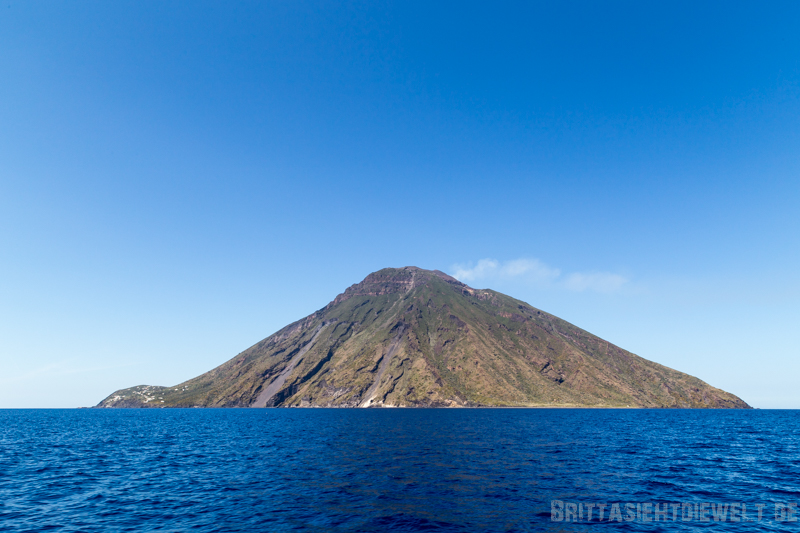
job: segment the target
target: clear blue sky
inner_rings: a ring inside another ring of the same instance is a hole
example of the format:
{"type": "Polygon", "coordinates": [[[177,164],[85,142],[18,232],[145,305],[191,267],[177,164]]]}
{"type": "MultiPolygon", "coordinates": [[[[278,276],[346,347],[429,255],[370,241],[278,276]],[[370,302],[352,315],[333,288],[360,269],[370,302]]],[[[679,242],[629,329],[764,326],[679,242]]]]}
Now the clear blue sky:
{"type": "Polygon", "coordinates": [[[346,287],[382,267],[413,265],[455,273],[472,286],[498,289],[563,318],[646,358],[686,371],[759,407],[800,408],[798,328],[800,318],[800,2],[523,2],[515,3],[363,2],[25,2],[5,0],[0,9],[0,407],[66,407],[94,405],[115,389],[140,384],[172,385],[208,370],[285,325],[322,307],[346,287]]]}

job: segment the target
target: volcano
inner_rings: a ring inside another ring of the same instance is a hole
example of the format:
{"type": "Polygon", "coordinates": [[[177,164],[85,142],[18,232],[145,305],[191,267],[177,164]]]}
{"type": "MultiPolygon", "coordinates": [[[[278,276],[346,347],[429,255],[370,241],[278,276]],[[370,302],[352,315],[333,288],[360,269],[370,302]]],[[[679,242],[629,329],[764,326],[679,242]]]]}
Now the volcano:
{"type": "Polygon", "coordinates": [[[117,391],[101,402],[98,407],[562,407],[627,407],[750,408],[743,400],[691,376],[639,357],[544,311],[496,291],[474,289],[440,271],[409,267],[384,269],[367,276],[362,282],[351,286],[322,309],[278,331],[209,372],[172,387],[142,385],[117,391]]]}

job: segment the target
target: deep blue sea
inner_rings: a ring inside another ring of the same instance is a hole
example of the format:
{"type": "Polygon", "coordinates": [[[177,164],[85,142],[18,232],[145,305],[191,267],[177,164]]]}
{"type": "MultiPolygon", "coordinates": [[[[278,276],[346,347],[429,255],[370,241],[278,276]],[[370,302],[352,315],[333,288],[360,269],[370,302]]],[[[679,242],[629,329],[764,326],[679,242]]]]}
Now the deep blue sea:
{"type": "Polygon", "coordinates": [[[343,531],[352,532],[409,531],[586,531],[603,526],[616,531],[800,531],[792,503],[800,500],[800,411],[489,409],[156,409],[148,410],[0,410],[0,531],[135,531],[343,531]],[[747,505],[747,521],[731,522],[731,509],[741,521],[741,504],[747,505]],[[660,503],[658,521],[647,521],[653,503],[660,503]],[[608,520],[616,502],[623,516],[608,520]],[[604,505],[604,521],[598,521],[599,505],[604,505]],[[591,520],[587,520],[588,504],[593,504],[591,520]],[[756,505],[764,505],[759,522],[756,505]]]}

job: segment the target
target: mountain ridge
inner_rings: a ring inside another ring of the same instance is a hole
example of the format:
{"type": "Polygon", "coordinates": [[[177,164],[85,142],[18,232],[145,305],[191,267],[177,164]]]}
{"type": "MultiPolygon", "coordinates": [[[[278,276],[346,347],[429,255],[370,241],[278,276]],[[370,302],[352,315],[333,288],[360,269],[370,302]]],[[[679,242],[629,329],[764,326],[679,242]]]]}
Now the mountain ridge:
{"type": "Polygon", "coordinates": [[[97,407],[261,407],[280,406],[311,407],[452,407],[513,406],[750,408],[743,400],[691,376],[637,356],[529,304],[488,289],[475,289],[440,271],[405,267],[381,269],[346,289],[323,308],[279,330],[211,371],[173,387],[137,386],[115,392],[99,403],[97,407]]]}

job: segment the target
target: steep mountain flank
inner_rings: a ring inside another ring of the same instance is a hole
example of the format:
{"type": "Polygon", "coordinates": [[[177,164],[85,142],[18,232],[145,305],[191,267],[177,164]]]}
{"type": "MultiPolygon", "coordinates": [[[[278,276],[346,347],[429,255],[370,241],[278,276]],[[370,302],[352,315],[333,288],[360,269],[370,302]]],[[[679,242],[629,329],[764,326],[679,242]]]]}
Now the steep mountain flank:
{"type": "Polygon", "coordinates": [[[489,290],[476,290],[443,273],[410,267],[377,271],[345,291],[324,308],[266,338],[215,369],[174,387],[140,386],[117,391],[101,402],[97,407],[233,407],[312,406],[351,407],[392,406],[540,406],[748,408],[741,399],[693,377],[636,356],[565,321],[511,297],[489,290]]]}

